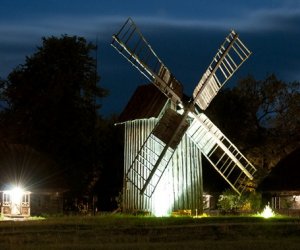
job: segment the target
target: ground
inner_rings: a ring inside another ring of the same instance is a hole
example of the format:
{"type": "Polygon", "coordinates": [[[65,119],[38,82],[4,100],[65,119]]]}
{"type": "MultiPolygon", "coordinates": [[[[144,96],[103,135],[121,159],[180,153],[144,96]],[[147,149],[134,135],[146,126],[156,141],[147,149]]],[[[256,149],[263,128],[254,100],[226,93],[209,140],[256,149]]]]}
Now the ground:
{"type": "Polygon", "coordinates": [[[49,218],[44,220],[24,221],[6,221],[0,222],[0,248],[3,249],[217,249],[259,249],[267,250],[286,249],[300,249],[300,218],[284,217],[266,220],[266,219],[254,217],[221,217],[194,218],[188,217],[168,218],[139,217],[116,215],[104,215],[106,216],[74,217],[65,217],[49,218]]]}

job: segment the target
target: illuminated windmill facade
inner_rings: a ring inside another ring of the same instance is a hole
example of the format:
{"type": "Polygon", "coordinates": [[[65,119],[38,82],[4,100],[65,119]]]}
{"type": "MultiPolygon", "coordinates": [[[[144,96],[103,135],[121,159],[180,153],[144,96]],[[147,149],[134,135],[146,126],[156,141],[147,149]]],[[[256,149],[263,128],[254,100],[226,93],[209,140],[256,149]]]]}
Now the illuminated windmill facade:
{"type": "MultiPolygon", "coordinates": [[[[136,211],[149,211],[156,215],[170,214],[172,211],[188,209],[194,211],[201,208],[202,200],[202,183],[201,152],[190,139],[187,135],[182,140],[169,163],[169,165],[156,188],[156,190],[150,198],[144,195],[140,195],[140,191],[134,183],[124,178],[123,195],[123,207],[125,211],[133,212],[136,211]]],[[[170,105],[168,98],[164,95],[152,84],[146,84],[138,87],[131,99],[119,118],[119,122],[123,124],[125,132],[124,159],[124,169],[125,173],[129,171],[130,167],[139,150],[159,120],[159,118],[170,105]]],[[[149,170],[141,164],[139,171],[141,174],[146,176],[149,170]]],[[[136,178],[136,182],[140,182],[140,177],[130,170],[130,179],[136,178]]],[[[154,151],[157,144],[151,144],[154,151]]]]}
{"type": "MultiPolygon", "coordinates": [[[[183,99],[182,86],[155,53],[130,17],[113,38],[112,46],[118,51],[157,87],[160,92],[166,96],[167,101],[153,121],[153,125],[146,128],[142,126],[128,133],[125,126],[125,154],[124,199],[129,201],[123,204],[125,210],[130,209],[142,210],[146,208],[155,214],[155,209],[162,200],[156,200],[165,182],[170,184],[171,188],[167,192],[166,196],[175,198],[169,204],[172,210],[176,209],[175,202],[182,196],[174,197],[177,182],[182,194],[192,192],[191,196],[198,200],[197,207],[201,212],[202,206],[202,187],[201,155],[205,156],[215,169],[239,195],[245,190],[248,181],[253,179],[256,169],[229,140],[209,119],[202,111],[206,109],[220,89],[251,54],[235,32],[231,31],[220,48],[193,92],[193,96],[188,102],[183,99]],[[192,167],[182,163],[181,159],[191,159],[192,167]],[[131,140],[131,136],[136,136],[141,139],[132,140],[130,150],[126,145],[131,140]],[[200,173],[198,177],[188,184],[189,177],[197,175],[196,173],[200,173]],[[187,173],[187,177],[173,170],[180,169],[187,173]],[[184,144],[185,139],[189,141],[188,145],[184,144]],[[196,154],[190,155],[195,150],[196,154]],[[188,191],[191,186],[193,191],[188,191]]],[[[184,204],[178,209],[194,209],[192,204],[184,204]]]]}

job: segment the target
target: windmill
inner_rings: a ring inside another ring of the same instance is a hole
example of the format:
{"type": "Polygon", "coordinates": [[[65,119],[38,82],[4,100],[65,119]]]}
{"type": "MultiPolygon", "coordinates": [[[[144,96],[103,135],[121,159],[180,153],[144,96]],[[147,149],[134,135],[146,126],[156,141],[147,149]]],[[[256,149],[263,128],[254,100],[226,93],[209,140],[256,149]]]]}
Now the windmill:
{"type": "Polygon", "coordinates": [[[219,49],[193,92],[192,97],[188,102],[183,99],[182,86],[160,59],[149,44],[131,18],[128,18],[117,34],[113,35],[112,46],[120,53],[149,80],[167,97],[168,101],[161,110],[153,128],[136,151],[125,171],[125,179],[133,185],[135,189],[139,191],[140,196],[151,198],[155,192],[178,146],[185,136],[200,151],[234,191],[241,195],[245,189],[248,181],[253,179],[256,169],[237,148],[209,119],[203,112],[209,105],[220,89],[231,77],[242,64],[247,60],[251,53],[239,38],[235,31],[231,31],[219,49]]]}

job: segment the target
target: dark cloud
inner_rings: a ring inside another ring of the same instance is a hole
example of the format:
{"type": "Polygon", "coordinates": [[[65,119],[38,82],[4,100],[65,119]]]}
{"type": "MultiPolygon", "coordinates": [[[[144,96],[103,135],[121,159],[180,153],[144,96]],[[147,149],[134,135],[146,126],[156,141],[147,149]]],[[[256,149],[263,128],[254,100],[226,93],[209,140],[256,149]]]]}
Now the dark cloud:
{"type": "MultiPolygon", "coordinates": [[[[215,54],[229,31],[209,29],[186,29],[182,27],[165,27],[159,26],[159,30],[150,29],[145,29],[144,34],[152,47],[167,66],[171,70],[178,80],[182,81],[186,93],[190,95],[215,54]]],[[[229,81],[227,85],[232,86],[237,80],[250,74],[259,79],[265,78],[268,74],[275,73],[280,79],[288,81],[300,80],[300,76],[298,71],[300,64],[300,49],[295,45],[300,44],[300,37],[295,37],[293,33],[280,31],[258,32],[256,33],[251,31],[247,32],[240,32],[240,37],[253,53],[253,54],[238,71],[233,78],[229,81]]],[[[115,110],[120,112],[125,105],[136,86],[144,82],[144,80],[138,71],[134,68],[116,52],[109,60],[115,65],[115,72],[125,77],[115,78],[115,82],[107,82],[103,79],[108,88],[111,87],[111,96],[104,103],[104,111],[111,109],[108,103],[114,103],[115,110]],[[122,68],[116,66],[123,64],[122,68]]]]}
{"type": "Polygon", "coordinates": [[[254,12],[250,13],[248,17],[248,21],[243,24],[243,29],[250,31],[256,32],[260,31],[265,32],[271,32],[275,31],[280,32],[290,32],[295,34],[299,33],[300,17],[300,9],[288,10],[276,9],[278,10],[261,10],[254,12]]]}
{"type": "MultiPolygon", "coordinates": [[[[163,61],[184,85],[185,93],[190,94],[211,61],[221,43],[232,28],[239,32],[241,38],[253,53],[249,60],[243,66],[229,84],[233,84],[238,79],[250,73],[258,78],[263,78],[269,73],[276,73],[278,77],[288,81],[299,80],[300,38],[299,34],[300,20],[300,12],[296,10],[283,11],[279,10],[261,10],[249,12],[243,11],[243,18],[237,16],[233,17],[204,19],[202,20],[190,18],[172,18],[162,15],[158,17],[148,16],[135,16],[134,19],[147,39],[163,61]]],[[[136,86],[148,81],[119,55],[110,45],[111,35],[117,31],[127,17],[123,15],[115,16],[80,15],[76,16],[59,15],[23,21],[22,24],[15,22],[0,25],[0,77],[5,77],[18,64],[24,63],[25,57],[33,53],[35,49],[41,42],[41,37],[54,35],[59,36],[63,34],[83,36],[95,43],[98,36],[99,46],[99,73],[103,76],[100,84],[110,90],[110,96],[103,101],[103,113],[108,114],[113,112],[119,113],[126,104],[136,86]]]]}

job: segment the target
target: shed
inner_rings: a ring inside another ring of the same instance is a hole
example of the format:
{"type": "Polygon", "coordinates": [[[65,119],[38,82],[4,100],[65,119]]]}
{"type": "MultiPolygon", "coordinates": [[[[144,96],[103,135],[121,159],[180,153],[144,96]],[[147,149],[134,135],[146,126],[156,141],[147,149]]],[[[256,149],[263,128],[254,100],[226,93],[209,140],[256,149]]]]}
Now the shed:
{"type": "Polygon", "coordinates": [[[271,171],[268,176],[264,179],[258,187],[258,190],[262,192],[266,200],[270,202],[273,209],[300,209],[300,147],[291,153],[286,157],[279,162],[271,171]]]}

